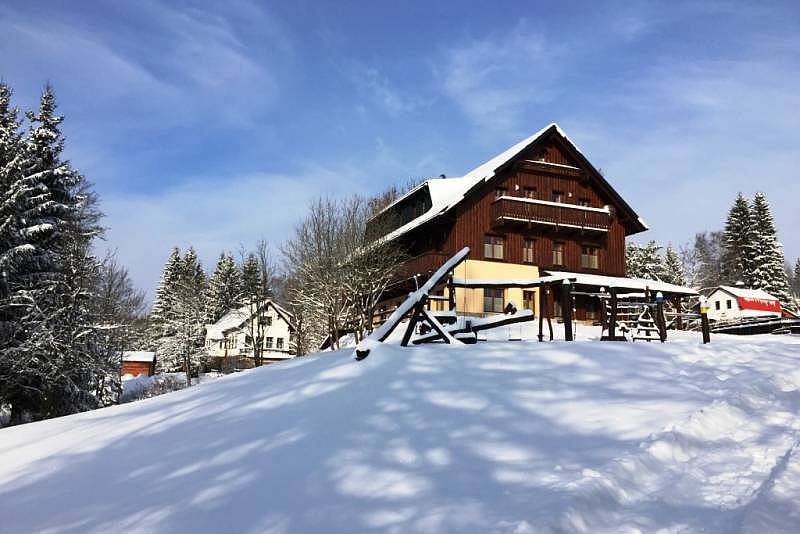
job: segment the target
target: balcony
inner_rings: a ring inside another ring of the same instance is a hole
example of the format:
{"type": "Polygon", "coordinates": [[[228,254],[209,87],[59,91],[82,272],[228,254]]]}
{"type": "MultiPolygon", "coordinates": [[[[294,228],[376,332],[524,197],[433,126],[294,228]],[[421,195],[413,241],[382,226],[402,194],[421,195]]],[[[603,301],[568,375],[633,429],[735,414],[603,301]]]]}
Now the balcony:
{"type": "Polygon", "coordinates": [[[609,208],[595,208],[519,197],[501,196],[492,203],[491,210],[491,224],[493,228],[498,228],[516,224],[540,225],[562,231],[575,231],[608,232],[611,224],[611,214],[609,208]]]}

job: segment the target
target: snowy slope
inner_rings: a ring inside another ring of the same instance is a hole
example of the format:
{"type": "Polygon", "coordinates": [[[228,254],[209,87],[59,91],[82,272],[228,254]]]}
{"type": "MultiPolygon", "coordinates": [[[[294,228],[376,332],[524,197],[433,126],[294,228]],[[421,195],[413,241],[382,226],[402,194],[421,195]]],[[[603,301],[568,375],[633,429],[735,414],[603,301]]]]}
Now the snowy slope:
{"type": "Polygon", "coordinates": [[[403,347],[379,343],[364,362],[354,362],[351,350],[304,358],[230,376],[172,394],[94,412],[0,430],[0,532],[425,532],[656,531],[757,532],[792,531],[800,514],[800,339],[774,336],[737,337],[715,336],[712,345],[700,346],[697,333],[663,344],[601,343],[589,341],[544,343],[491,341],[474,345],[403,347]]]}

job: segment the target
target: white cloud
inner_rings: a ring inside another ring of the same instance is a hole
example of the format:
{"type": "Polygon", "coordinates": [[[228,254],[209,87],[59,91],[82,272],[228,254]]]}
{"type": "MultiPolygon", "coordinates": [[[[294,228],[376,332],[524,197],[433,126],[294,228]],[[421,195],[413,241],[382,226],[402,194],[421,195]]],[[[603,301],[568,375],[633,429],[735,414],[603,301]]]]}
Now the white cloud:
{"type": "Polygon", "coordinates": [[[106,215],[104,222],[109,228],[106,241],[98,244],[98,248],[117,249],[120,259],[130,270],[137,286],[151,290],[156,285],[169,251],[174,245],[185,249],[191,245],[197,250],[207,269],[212,269],[219,253],[225,250],[236,253],[241,245],[251,248],[258,239],[264,238],[277,248],[291,233],[293,226],[305,213],[310,200],[317,195],[334,192],[348,175],[348,171],[334,172],[319,168],[310,168],[296,175],[258,174],[220,179],[212,182],[196,179],[182,186],[148,194],[123,194],[109,195],[102,199],[102,208],[106,215]]]}
{"type": "Polygon", "coordinates": [[[481,39],[471,39],[444,51],[442,64],[437,73],[443,90],[479,129],[507,132],[518,130],[518,121],[522,112],[532,105],[545,103],[553,99],[559,93],[556,83],[560,76],[559,59],[561,55],[560,46],[546,42],[543,33],[533,30],[524,19],[512,30],[481,39]]]}

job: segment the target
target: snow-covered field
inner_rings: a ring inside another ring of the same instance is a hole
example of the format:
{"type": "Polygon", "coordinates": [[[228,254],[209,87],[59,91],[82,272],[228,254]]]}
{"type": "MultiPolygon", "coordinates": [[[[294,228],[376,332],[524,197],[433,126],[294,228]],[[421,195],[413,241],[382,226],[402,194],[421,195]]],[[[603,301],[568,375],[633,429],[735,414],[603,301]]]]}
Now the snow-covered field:
{"type": "Polygon", "coordinates": [[[163,396],[88,413],[0,430],[0,532],[465,532],[613,531],[796,532],[800,521],[800,338],[714,336],[712,345],[701,346],[698,334],[672,335],[669,343],[523,342],[491,341],[472,346],[378,347],[362,362],[353,361],[351,350],[294,360],[230,376],[163,396]]]}

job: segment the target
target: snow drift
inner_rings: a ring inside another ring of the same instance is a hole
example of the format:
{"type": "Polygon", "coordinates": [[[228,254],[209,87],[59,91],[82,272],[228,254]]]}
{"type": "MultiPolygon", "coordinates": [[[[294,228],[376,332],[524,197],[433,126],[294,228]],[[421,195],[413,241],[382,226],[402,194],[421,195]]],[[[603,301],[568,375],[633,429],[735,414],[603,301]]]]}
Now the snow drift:
{"type": "Polygon", "coordinates": [[[133,403],[0,431],[0,531],[5,532],[539,532],[656,531],[788,531],[795,528],[800,511],[800,455],[796,454],[800,428],[800,341],[796,338],[715,336],[712,345],[701,346],[698,334],[685,334],[665,344],[601,343],[588,341],[547,343],[494,341],[472,345],[399,347],[389,343],[376,346],[366,361],[354,362],[351,350],[298,359],[226,377],[185,390],[133,403]]]}

